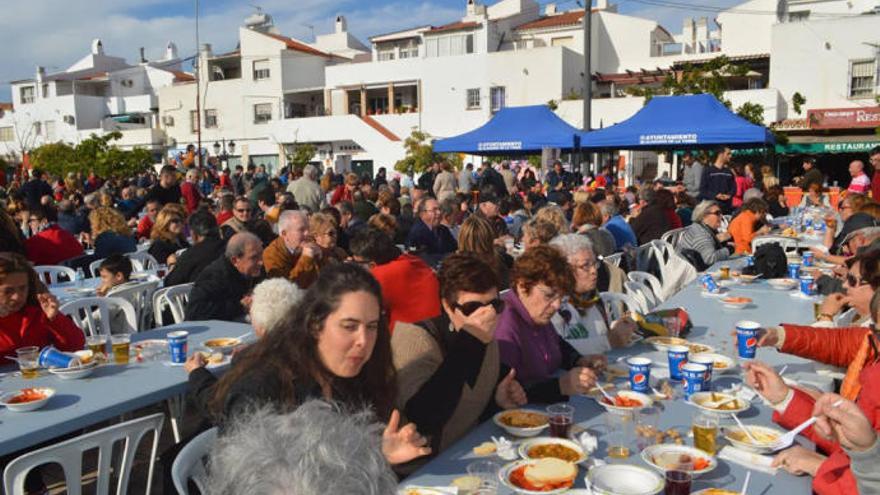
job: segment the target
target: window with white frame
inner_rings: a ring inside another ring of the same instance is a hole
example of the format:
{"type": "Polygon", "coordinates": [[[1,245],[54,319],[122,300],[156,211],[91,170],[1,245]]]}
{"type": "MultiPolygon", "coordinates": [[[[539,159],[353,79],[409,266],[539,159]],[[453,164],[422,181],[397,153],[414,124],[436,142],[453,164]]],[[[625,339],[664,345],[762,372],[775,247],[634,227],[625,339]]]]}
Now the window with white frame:
{"type": "Polygon", "coordinates": [[[466,100],[466,108],[469,110],[476,109],[480,108],[480,88],[473,88],[471,89],[467,89],[466,100]]]}
{"type": "Polygon", "coordinates": [[[272,103],[261,103],[253,105],[254,111],[254,124],[260,124],[268,122],[272,120],[272,103]]]}
{"type": "Polygon", "coordinates": [[[399,59],[418,58],[418,45],[415,39],[411,39],[403,42],[399,47],[399,59]]]}
{"type": "Polygon", "coordinates": [[[14,129],[11,125],[6,127],[0,127],[0,142],[10,142],[14,141],[14,129]]]}
{"type": "Polygon", "coordinates": [[[204,128],[214,128],[218,127],[218,123],[217,110],[215,109],[205,109],[204,124],[204,128]]]}
{"type": "Polygon", "coordinates": [[[436,57],[469,54],[474,53],[474,33],[458,33],[453,35],[441,36],[433,36],[426,39],[426,57],[436,57]]]}
{"type": "Polygon", "coordinates": [[[193,109],[190,113],[191,132],[195,134],[198,130],[199,125],[198,118],[198,112],[194,110],[193,109]]]}
{"type": "Polygon", "coordinates": [[[270,79],[270,69],[269,60],[264,59],[262,60],[255,60],[253,63],[253,78],[256,82],[256,80],[270,79]]]}
{"type": "Polygon", "coordinates": [[[875,59],[850,61],[850,87],[849,96],[852,98],[862,98],[874,96],[875,92],[877,67],[875,59]]]}
{"type": "Polygon", "coordinates": [[[22,104],[27,104],[34,103],[35,99],[35,86],[25,86],[20,88],[20,99],[22,104]]]}
{"type": "Polygon", "coordinates": [[[493,113],[498,111],[505,107],[506,94],[505,87],[497,86],[490,89],[491,110],[493,113]]]}

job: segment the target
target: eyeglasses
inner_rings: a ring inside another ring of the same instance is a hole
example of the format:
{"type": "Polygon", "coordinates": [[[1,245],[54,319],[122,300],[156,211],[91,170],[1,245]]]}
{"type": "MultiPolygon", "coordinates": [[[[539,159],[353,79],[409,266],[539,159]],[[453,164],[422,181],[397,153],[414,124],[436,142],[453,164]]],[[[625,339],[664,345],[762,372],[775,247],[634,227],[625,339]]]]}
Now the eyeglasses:
{"type": "Polygon", "coordinates": [[[245,209],[235,209],[236,212],[241,213],[250,213],[252,210],[249,208],[245,209]]]}
{"type": "Polygon", "coordinates": [[[455,303],[451,305],[454,310],[458,310],[465,316],[469,316],[481,308],[491,305],[495,313],[497,314],[503,311],[505,305],[504,301],[497,297],[489,302],[471,301],[463,304],[455,303]]]}
{"type": "Polygon", "coordinates": [[[542,289],[538,289],[545,300],[546,300],[550,303],[557,301],[561,301],[565,294],[557,294],[552,291],[549,292],[542,289]]]}
{"type": "Polygon", "coordinates": [[[576,265],[574,265],[574,268],[584,271],[588,271],[592,269],[598,268],[599,264],[599,260],[591,260],[593,261],[588,261],[582,264],[576,265]]]}
{"type": "Polygon", "coordinates": [[[845,279],[846,283],[851,287],[858,287],[863,286],[869,283],[860,277],[857,278],[856,276],[850,273],[847,273],[845,279]]]}
{"type": "Polygon", "coordinates": [[[705,213],[705,216],[716,215],[720,215],[722,211],[718,210],[714,210],[705,213]]]}

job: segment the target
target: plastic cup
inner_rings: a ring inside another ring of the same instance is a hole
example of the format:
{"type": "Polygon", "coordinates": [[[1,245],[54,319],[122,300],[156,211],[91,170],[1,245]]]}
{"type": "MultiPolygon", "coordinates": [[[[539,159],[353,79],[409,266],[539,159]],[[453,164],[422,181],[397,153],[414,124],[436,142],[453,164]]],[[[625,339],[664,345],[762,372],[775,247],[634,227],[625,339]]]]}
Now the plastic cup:
{"type": "Polygon", "coordinates": [[[754,359],[757,348],[758,334],[761,327],[759,323],[751,321],[741,321],[736,324],[736,332],[738,356],[742,359],[754,359]]]}
{"type": "Polygon", "coordinates": [[[169,345],[170,357],[171,362],[177,364],[185,363],[187,358],[187,349],[188,331],[175,331],[167,334],[166,337],[169,345]]]}
{"type": "Polygon", "coordinates": [[[788,263],[788,277],[794,279],[798,279],[800,274],[800,270],[801,264],[799,263],[788,263]]]}
{"type": "Polygon", "coordinates": [[[694,363],[686,363],[682,369],[683,379],[683,390],[686,401],[693,393],[702,391],[703,382],[705,378],[706,366],[694,363]]]}
{"type": "Polygon", "coordinates": [[[636,392],[647,393],[650,389],[650,374],[652,362],[650,359],[642,357],[633,357],[626,360],[629,367],[629,374],[631,389],[636,392]]]}
{"type": "Polygon", "coordinates": [[[704,374],[704,380],[702,384],[701,391],[710,391],[711,389],[712,378],[714,366],[714,360],[708,356],[701,356],[698,355],[690,357],[689,362],[702,365],[706,368],[706,372],[704,374]]]}
{"type": "Polygon", "coordinates": [[[546,409],[549,419],[549,423],[551,436],[558,438],[569,438],[571,427],[573,423],[573,419],[575,408],[568,404],[561,403],[548,406],[546,409]]]}
{"type": "Polygon", "coordinates": [[[800,292],[807,296],[812,296],[816,294],[817,289],[814,277],[811,275],[802,275],[800,278],[800,292]]]}
{"type": "Polygon", "coordinates": [[[65,368],[78,366],[80,363],[78,358],[70,354],[62,352],[51,346],[46,346],[39,354],[39,366],[46,368],[65,368]]]}
{"type": "Polygon", "coordinates": [[[692,425],[692,430],[694,437],[694,446],[710,455],[715,455],[717,450],[717,436],[719,425],[719,420],[717,415],[703,413],[699,413],[693,420],[692,425]]]}
{"type": "Polygon", "coordinates": [[[669,346],[667,354],[669,362],[670,378],[675,381],[681,381],[683,377],[682,374],[682,369],[688,360],[689,348],[686,346],[678,345],[669,346]]]}
{"type": "Polygon", "coordinates": [[[19,368],[24,379],[29,379],[36,378],[39,374],[39,363],[40,349],[35,346],[28,346],[16,349],[16,353],[18,361],[19,368]]]}
{"type": "Polygon", "coordinates": [[[86,343],[87,347],[92,353],[94,359],[106,359],[107,353],[106,345],[108,339],[106,335],[94,335],[86,337],[86,343]]]}
{"type": "Polygon", "coordinates": [[[111,335],[111,346],[115,364],[129,364],[130,355],[130,336],[126,334],[111,335]]]}
{"type": "Polygon", "coordinates": [[[476,477],[480,479],[479,493],[483,493],[488,494],[497,492],[499,483],[498,474],[501,469],[501,465],[496,462],[489,460],[478,460],[467,465],[466,470],[468,475],[476,477]]]}

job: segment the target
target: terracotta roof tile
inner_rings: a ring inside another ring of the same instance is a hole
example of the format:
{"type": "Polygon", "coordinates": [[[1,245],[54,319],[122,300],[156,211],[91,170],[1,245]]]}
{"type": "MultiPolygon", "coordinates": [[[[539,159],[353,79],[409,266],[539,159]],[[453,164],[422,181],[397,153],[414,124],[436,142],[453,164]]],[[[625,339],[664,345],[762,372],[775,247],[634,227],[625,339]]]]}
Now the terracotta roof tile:
{"type": "Polygon", "coordinates": [[[195,81],[195,77],[191,74],[181,71],[169,71],[175,76],[173,82],[190,82],[195,81]]]}
{"type": "MultiPolygon", "coordinates": [[[[514,30],[521,30],[542,29],[580,24],[584,13],[582,10],[574,10],[555,15],[544,16],[536,20],[517,26],[514,30]]],[[[597,9],[592,9],[593,14],[600,11],[597,9]]]]}
{"type": "Polygon", "coordinates": [[[467,29],[478,28],[481,24],[477,22],[456,22],[437,27],[433,27],[425,34],[430,34],[442,32],[447,32],[467,29]]]}
{"type": "Polygon", "coordinates": [[[0,102],[0,110],[5,111],[11,111],[14,109],[12,103],[0,102]]]}
{"type": "Polygon", "coordinates": [[[332,55],[313,48],[303,43],[284,36],[271,33],[262,33],[277,40],[284,42],[287,48],[288,49],[327,58],[331,58],[332,55]]]}

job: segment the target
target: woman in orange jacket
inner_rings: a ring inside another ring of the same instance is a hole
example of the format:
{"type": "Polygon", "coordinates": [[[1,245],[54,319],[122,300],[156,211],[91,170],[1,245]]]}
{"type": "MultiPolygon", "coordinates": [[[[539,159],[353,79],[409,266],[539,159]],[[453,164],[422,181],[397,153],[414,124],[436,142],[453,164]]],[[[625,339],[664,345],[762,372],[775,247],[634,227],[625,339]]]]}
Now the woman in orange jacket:
{"type": "Polygon", "coordinates": [[[728,231],[731,235],[735,244],[735,254],[752,253],[751,244],[752,240],[755,236],[767,234],[771,228],[765,222],[768,206],[766,202],[760,198],[751,198],[743,204],[739,214],[731,221],[728,227],[728,231]]]}

